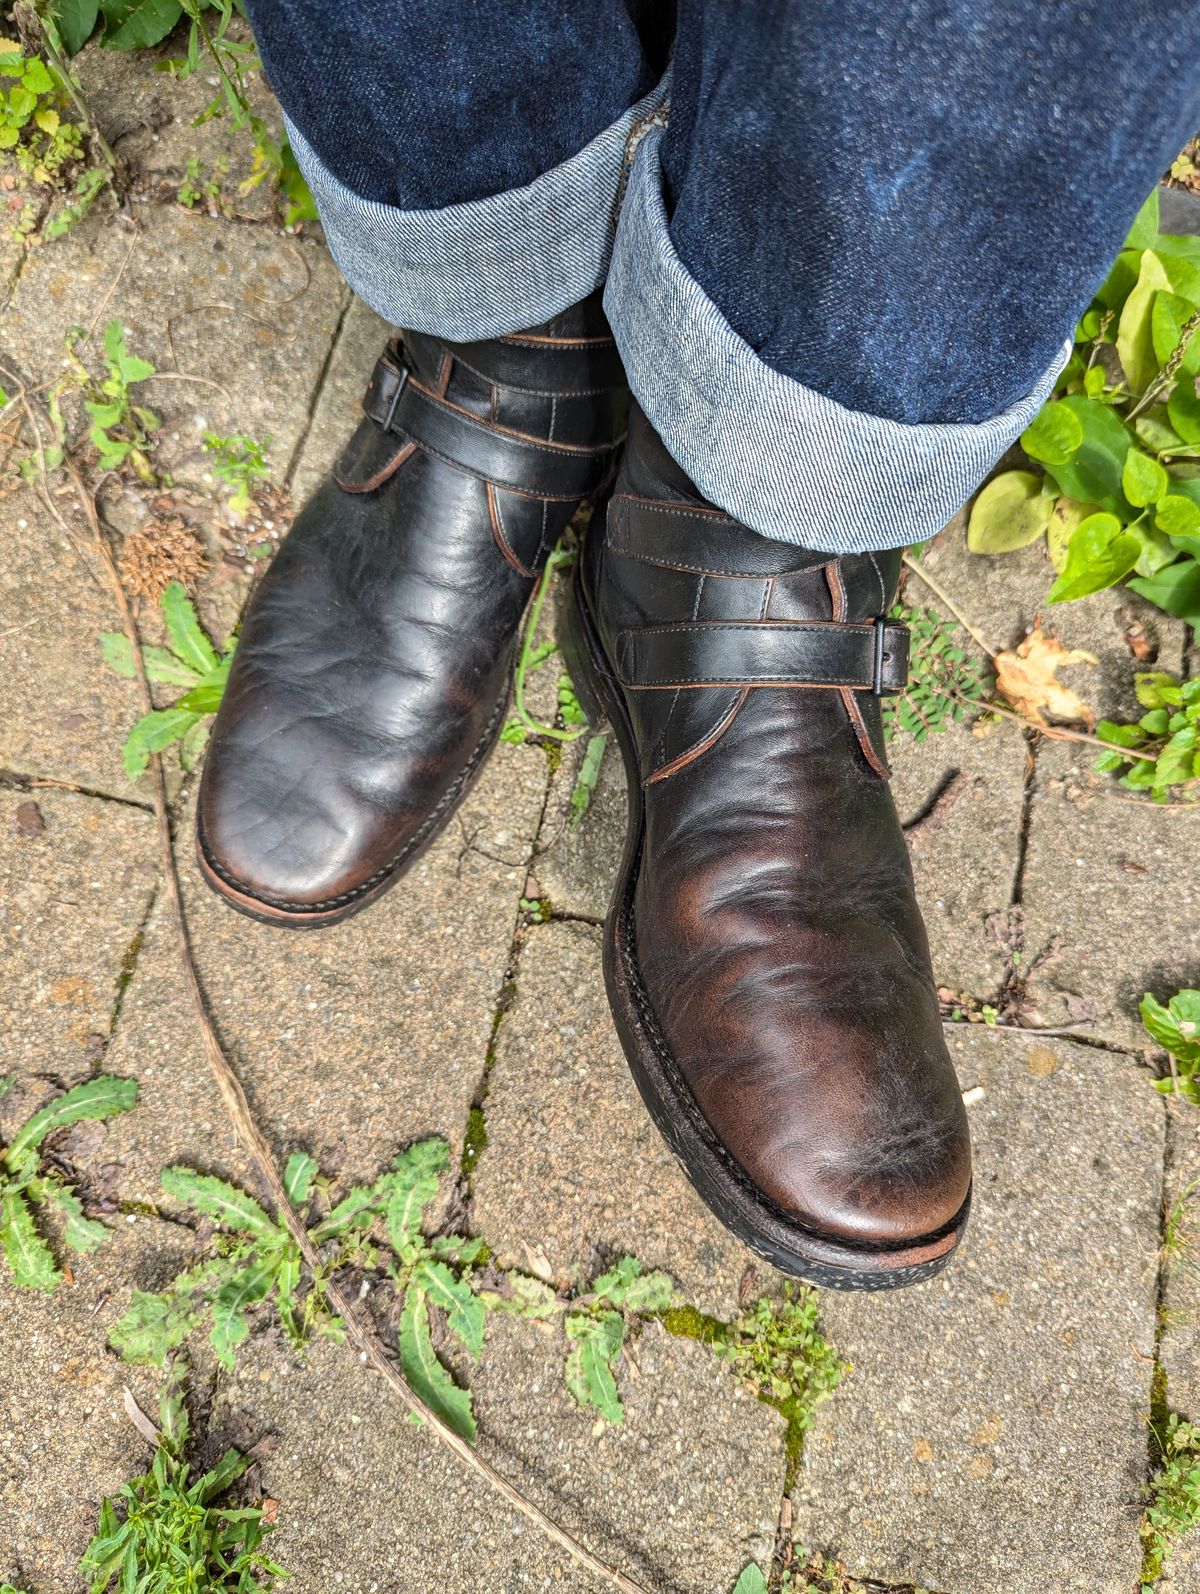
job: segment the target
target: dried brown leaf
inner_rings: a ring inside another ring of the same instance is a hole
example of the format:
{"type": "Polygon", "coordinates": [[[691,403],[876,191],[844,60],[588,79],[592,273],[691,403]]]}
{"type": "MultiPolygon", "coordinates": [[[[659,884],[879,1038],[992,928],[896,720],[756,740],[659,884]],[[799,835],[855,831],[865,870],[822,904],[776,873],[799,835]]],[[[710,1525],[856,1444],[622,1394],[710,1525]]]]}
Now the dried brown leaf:
{"type": "Polygon", "coordinates": [[[1044,631],[1039,617],[1028,636],[1013,651],[997,653],[994,661],[999,691],[1017,711],[1039,726],[1055,722],[1084,723],[1090,731],[1095,722],[1095,712],[1083,702],[1075,691],[1058,680],[1058,671],[1065,666],[1084,663],[1095,665],[1100,661],[1086,650],[1067,648],[1053,635],[1044,631]]]}

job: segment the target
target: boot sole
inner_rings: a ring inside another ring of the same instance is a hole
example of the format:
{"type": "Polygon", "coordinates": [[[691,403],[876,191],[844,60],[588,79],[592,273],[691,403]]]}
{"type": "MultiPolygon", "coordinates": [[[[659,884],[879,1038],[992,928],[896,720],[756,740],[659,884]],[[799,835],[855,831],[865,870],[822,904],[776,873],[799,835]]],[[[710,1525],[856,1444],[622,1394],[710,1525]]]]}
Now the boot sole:
{"type": "Polygon", "coordinates": [[[740,1241],[776,1268],[817,1286],[849,1291],[880,1291],[908,1286],[933,1277],[945,1267],[965,1232],[971,1203],[970,1190],[954,1220],[929,1236],[894,1247],[859,1247],[805,1227],[769,1201],[734,1161],[703,1115],[659,1027],[638,966],[634,930],[634,897],[645,833],[644,802],[632,726],[589,613],[579,565],[576,570],[573,596],[565,618],[561,647],[578,699],[595,733],[610,726],[622,753],[629,794],[629,815],[623,858],[605,927],[604,968],[606,987],[614,1022],[638,1090],[655,1123],[697,1193],[740,1241]]]}
{"type": "Polygon", "coordinates": [[[247,917],[272,926],[301,931],[315,931],[343,921],[371,905],[392,888],[436,840],[470,790],[498,740],[511,699],[512,679],[510,670],[509,683],[484,734],[461,771],[401,852],[371,880],[330,902],[310,906],[267,900],[233,879],[212,856],[205,841],[199,812],[195,823],[195,856],[202,879],[223,901],[247,917]]]}

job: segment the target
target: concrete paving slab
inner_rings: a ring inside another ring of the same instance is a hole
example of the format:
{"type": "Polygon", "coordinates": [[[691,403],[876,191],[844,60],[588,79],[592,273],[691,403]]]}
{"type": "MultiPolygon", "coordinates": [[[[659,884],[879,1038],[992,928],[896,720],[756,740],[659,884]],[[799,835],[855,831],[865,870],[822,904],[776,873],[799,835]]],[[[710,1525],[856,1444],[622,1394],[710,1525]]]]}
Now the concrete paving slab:
{"type": "MultiPolygon", "coordinates": [[[[192,813],[182,815],[177,832],[193,946],[212,1012],[241,1074],[259,1122],[281,1155],[303,1146],[317,1157],[323,1169],[350,1180],[371,1176],[411,1139],[437,1133],[458,1145],[483,1064],[544,788],[544,762],[537,748],[501,747],[485,771],[460,817],[399,885],[377,904],[340,926],[306,934],[265,926],[232,911],[199,880],[192,857],[192,813]]],[[[141,1110],[113,1128],[113,1155],[123,1162],[126,1195],[158,1202],[160,1169],[174,1160],[200,1161],[210,1171],[246,1176],[220,1100],[206,1068],[180,982],[174,936],[164,905],[153,915],[111,1052],[111,1067],[137,1074],[144,1084],[141,1110]]]]}
{"type": "Polygon", "coordinates": [[[51,1296],[13,1287],[0,1266],[0,1578],[35,1594],[76,1594],[82,1584],[74,1569],[96,1529],[101,1499],[147,1468],[151,1451],[123,1411],[122,1390],[128,1387],[147,1413],[156,1418],[160,1375],[157,1369],[126,1366],[104,1348],[109,1330],[124,1311],[131,1288],[160,1289],[191,1251],[188,1232],[146,1217],[107,1219],[114,1232],[112,1240],[91,1256],[72,1256],[74,1281],[51,1296]]]}
{"type": "Polygon", "coordinates": [[[35,1085],[30,1075],[53,1076],[71,1084],[90,1073],[108,1040],[115,1007],[139,930],[157,883],[151,817],[137,809],[49,788],[0,791],[0,960],[4,969],[4,1002],[0,1014],[0,1072],[23,1075],[23,1082],[0,1107],[9,1115],[35,1085]]]}
{"type": "MultiPolygon", "coordinates": [[[[1163,1197],[1168,1208],[1181,1201],[1184,1211],[1179,1248],[1165,1255],[1160,1308],[1159,1360],[1166,1377],[1167,1407],[1192,1422],[1200,1422],[1200,1197],[1200,1111],[1183,1103],[1171,1103],[1169,1148],[1163,1197]]],[[[1200,1527],[1180,1539],[1167,1562],[1159,1594],[1200,1594],[1200,1527]]]]}
{"type": "Polygon", "coordinates": [[[1193,866],[1200,837],[1195,810],[1158,806],[1122,789],[1112,776],[1093,772],[1093,751],[1056,742],[1040,748],[1023,880],[1026,950],[1032,969],[1028,990],[1045,1023],[1052,1026],[1078,1021],[1082,1030],[1134,1049],[1152,1046],[1141,1024],[1137,1003],[1148,990],[1164,1001],[1181,988],[1200,986],[1200,876],[1193,866]]]}
{"type": "Polygon", "coordinates": [[[917,894],[929,936],[934,975],[939,987],[985,999],[997,993],[1005,975],[1008,915],[1020,852],[1027,751],[1019,726],[1004,722],[977,736],[963,723],[917,742],[900,733],[892,740],[893,795],[908,836],[917,894]]]}
{"type": "MultiPolygon", "coordinates": [[[[624,1377],[625,1423],[602,1428],[569,1397],[558,1370],[562,1343],[528,1323],[494,1319],[474,1377],[480,1451],[508,1478],[600,1554],[663,1594],[726,1594],[747,1559],[768,1555],[777,1511],[782,1454],[778,1419],[741,1388],[703,1347],[649,1328],[636,1343],[637,1377],[624,1377]]],[[[399,1404],[345,1347],[315,1344],[302,1367],[275,1354],[267,1341],[254,1340],[217,1399],[248,1412],[252,1423],[280,1434],[280,1445],[265,1468],[265,1484],[280,1503],[272,1553],[295,1574],[288,1586],[295,1593],[426,1594],[428,1590],[562,1590],[564,1594],[591,1594],[597,1583],[405,1419],[399,1404]]]]}
{"type": "MultiPolygon", "coordinates": [[[[218,114],[196,125],[221,88],[208,63],[184,82],[161,69],[161,64],[186,54],[186,23],[156,47],[131,51],[106,50],[97,40],[89,43],[72,62],[87,102],[114,151],[128,167],[135,201],[174,202],[188,174],[189,162],[198,163],[189,182],[193,189],[215,184],[216,193],[204,193],[195,205],[201,210],[216,209],[240,220],[270,222],[277,207],[271,178],[249,185],[254,177],[254,139],[248,127],[234,128],[227,114],[218,114]]],[[[282,124],[279,108],[259,73],[247,73],[246,88],[253,111],[265,121],[272,137],[278,138],[282,124]]],[[[248,26],[236,16],[228,32],[231,40],[250,38],[248,26]]]]}
{"type": "Polygon", "coordinates": [[[55,779],[124,797],[136,797],[121,764],[120,743],[140,712],[135,685],[118,677],[101,662],[97,633],[120,628],[116,605],[84,520],[70,497],[58,500],[70,531],[63,531],[46,512],[32,489],[21,488],[0,500],[0,534],[5,550],[0,581],[0,769],[55,779]]]}
{"type": "Polygon", "coordinates": [[[485,1107],[488,1143],[474,1175],[475,1221],[506,1265],[528,1266],[527,1245],[543,1254],[556,1280],[588,1279],[614,1255],[628,1253],[676,1278],[685,1296],[702,1309],[727,1318],[737,1311],[738,1286],[747,1267],[753,1265],[763,1293],[776,1274],[729,1235],[694,1192],[651,1121],[633,1083],[611,1021],[603,984],[599,932],[587,925],[565,922],[531,928],[518,961],[515,998],[499,1027],[485,1107]]]}
{"type": "Polygon", "coordinates": [[[393,330],[357,297],[351,299],[329,357],[329,362],[312,415],[312,422],[291,473],[292,501],[300,507],[328,474],[338,454],[362,418],[361,402],[374,367],[393,330]]]}
{"type": "Polygon", "coordinates": [[[832,1403],[819,1409],[794,1500],[796,1542],[840,1555],[857,1576],[975,1594],[1043,1594],[1046,1589],[1129,1594],[1141,1564],[1138,1538],[1154,1340],[1160,1170],[1166,1120],[1162,1101],[1133,1064],[1097,1049],[973,1028],[953,1032],[953,1047],[962,1086],[984,1090],[970,1109],[976,1157],[976,1208],[961,1257],[938,1279],[888,1297],[822,1295],[824,1328],[854,1367],[832,1403]]]}
{"type": "Polygon", "coordinates": [[[310,422],[310,405],[349,292],[325,250],[315,242],[286,237],[269,228],[235,225],[171,206],[139,209],[136,231],[91,217],[65,238],[30,255],[11,300],[0,345],[8,362],[34,383],[57,377],[62,369],[62,347],[69,326],[97,327],[96,344],[82,343],[77,352],[91,369],[100,369],[98,342],[110,317],[122,320],[130,352],[150,361],[160,374],[137,387],[138,399],[154,408],[164,420],[154,455],[155,468],[181,482],[205,487],[209,463],[201,445],[206,430],[271,437],[270,460],[275,473],[291,458],[310,422]]]}

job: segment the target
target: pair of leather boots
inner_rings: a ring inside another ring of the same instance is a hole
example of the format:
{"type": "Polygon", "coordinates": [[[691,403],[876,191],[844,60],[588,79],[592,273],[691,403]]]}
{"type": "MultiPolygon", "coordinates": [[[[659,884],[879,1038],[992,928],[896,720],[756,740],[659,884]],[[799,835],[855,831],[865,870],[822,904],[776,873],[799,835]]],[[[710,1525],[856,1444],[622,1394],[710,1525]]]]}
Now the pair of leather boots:
{"type": "Polygon", "coordinates": [[[905,684],[907,635],[887,618],[899,577],[898,552],[836,556],[761,537],[701,498],[631,399],[598,296],[528,332],[464,345],[406,332],[379,359],[364,401],[365,415],[327,481],[304,508],[252,599],[209,748],[198,805],[197,845],[203,876],[230,904],[272,925],[319,928],[359,911],[388,889],[444,826],[495,742],[505,716],[519,626],[541,567],[583,500],[595,499],[561,647],[588,718],[615,731],[629,785],[629,832],[605,932],[605,978],[616,1027],[644,1103],[701,1196],[741,1240],[781,1270],[839,1289],[885,1289],[927,1278],[943,1266],[964,1232],[970,1201],[970,1147],[962,1099],[947,1052],[906,849],[889,789],[879,696],[905,684]]]}

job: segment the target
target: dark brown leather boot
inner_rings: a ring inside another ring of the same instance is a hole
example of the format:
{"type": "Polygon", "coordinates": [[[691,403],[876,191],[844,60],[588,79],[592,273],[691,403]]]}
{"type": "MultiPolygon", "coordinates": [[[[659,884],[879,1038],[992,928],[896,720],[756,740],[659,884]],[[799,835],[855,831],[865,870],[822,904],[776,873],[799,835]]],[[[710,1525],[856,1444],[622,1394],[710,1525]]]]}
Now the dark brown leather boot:
{"type": "Polygon", "coordinates": [[[962,1098],[946,1048],[905,843],[890,794],[878,696],[905,682],[907,634],[884,619],[897,591],[899,552],[836,557],[761,537],[703,501],[636,408],[606,527],[595,522],[584,551],[565,647],[581,701],[611,722],[623,752],[631,795],[627,848],[606,929],[605,974],[616,1025],[643,1099],[698,1191],[735,1234],[774,1265],[819,1284],[848,1289],[888,1289],[929,1277],[943,1266],[964,1232],[970,1200],[970,1145],[962,1098]]]}
{"type": "Polygon", "coordinates": [[[202,874],[229,903],[265,921],[302,928],[325,925],[358,910],[385,891],[445,824],[497,737],[506,709],[516,634],[537,573],[577,507],[612,476],[628,404],[623,371],[597,295],[535,330],[491,341],[457,345],[406,332],[381,356],[364,401],[365,416],[328,480],[304,508],[253,597],[208,750],[198,805],[197,844],[202,874]]]}

